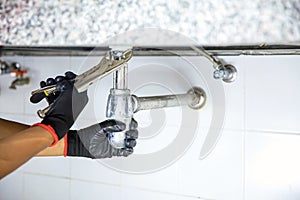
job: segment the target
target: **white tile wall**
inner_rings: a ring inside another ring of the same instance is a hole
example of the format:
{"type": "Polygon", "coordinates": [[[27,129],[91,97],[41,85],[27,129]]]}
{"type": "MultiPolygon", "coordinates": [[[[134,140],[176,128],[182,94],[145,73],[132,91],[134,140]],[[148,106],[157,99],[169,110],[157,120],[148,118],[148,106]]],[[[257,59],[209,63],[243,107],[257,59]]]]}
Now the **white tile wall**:
{"type": "Polygon", "coordinates": [[[101,199],[118,200],[123,199],[121,194],[121,189],[120,187],[107,184],[100,184],[96,182],[78,181],[76,180],[71,182],[70,193],[70,199],[74,200],[95,199],[101,199]]]}
{"type": "Polygon", "coordinates": [[[243,133],[240,131],[223,131],[222,136],[213,152],[206,159],[202,160],[199,159],[200,149],[202,143],[200,139],[196,140],[191,148],[178,162],[179,188],[179,193],[187,195],[192,195],[196,197],[204,197],[208,199],[237,200],[243,199],[243,166],[244,154],[243,150],[244,146],[243,141],[243,133]]]}
{"type": "Polygon", "coordinates": [[[166,192],[170,193],[179,194],[179,183],[178,170],[178,166],[177,164],[173,164],[173,165],[158,171],[154,173],[142,174],[138,175],[134,174],[123,174],[122,179],[122,186],[127,187],[131,187],[139,189],[153,190],[159,192],[166,192]]]}
{"type": "MultiPolygon", "coordinates": [[[[223,127],[225,129],[230,129],[239,130],[244,129],[244,106],[245,78],[245,67],[243,67],[244,61],[244,56],[237,57],[219,57],[222,59],[236,67],[238,71],[238,75],[236,80],[232,83],[225,83],[221,81],[213,79],[213,69],[212,64],[201,58],[197,57],[185,57],[185,59],[198,69],[202,75],[205,83],[196,83],[194,85],[202,87],[203,84],[207,87],[203,87],[208,95],[208,100],[207,105],[204,109],[200,111],[200,114],[205,113],[205,125],[210,124],[210,121],[207,119],[211,119],[212,111],[213,109],[217,110],[221,107],[225,107],[225,117],[223,127]],[[225,94],[224,101],[222,98],[221,91],[224,96],[225,94]]],[[[195,77],[196,81],[200,77],[195,77]]],[[[191,72],[188,76],[192,76],[191,72]]]]}
{"type": "Polygon", "coordinates": [[[151,200],[155,199],[172,200],[197,200],[195,199],[202,200],[206,200],[200,197],[195,197],[187,195],[176,195],[172,193],[167,193],[148,190],[139,190],[141,189],[123,187],[121,192],[122,198],[120,199],[140,199],[151,200]]]}
{"type": "Polygon", "coordinates": [[[88,159],[86,158],[71,158],[71,178],[86,181],[91,181],[110,184],[119,185],[121,184],[122,174],[115,171],[111,170],[103,165],[100,161],[88,159]]]}
{"type": "Polygon", "coordinates": [[[18,170],[10,174],[4,178],[0,181],[0,198],[3,199],[8,200],[12,200],[23,199],[24,197],[24,178],[23,173],[22,173],[18,170]]]}
{"type": "Polygon", "coordinates": [[[300,56],[273,56],[271,60],[269,57],[256,57],[255,59],[245,58],[243,65],[247,70],[246,75],[246,128],[249,130],[275,131],[290,132],[300,132],[299,117],[300,106],[299,101],[299,90],[300,80],[298,76],[300,72],[299,64],[300,60],[300,56]]]}
{"type": "Polygon", "coordinates": [[[68,178],[70,177],[70,160],[62,156],[60,157],[37,157],[33,158],[22,167],[22,171],[30,173],[37,174],[49,175],[57,177],[68,178]]]}
{"type": "MultiPolygon", "coordinates": [[[[117,172],[105,166],[99,161],[82,158],[34,158],[18,170],[0,181],[0,199],[90,199],[94,198],[109,199],[176,199],[253,200],[274,200],[299,199],[300,179],[298,171],[300,164],[298,157],[300,128],[298,114],[300,110],[297,91],[300,79],[298,77],[300,56],[241,56],[239,57],[223,57],[224,60],[236,66],[238,70],[238,77],[235,83],[226,84],[212,78],[213,69],[210,63],[203,58],[193,57],[136,57],[129,62],[129,85],[133,92],[140,96],[174,93],[184,93],[192,86],[201,86],[207,92],[208,98],[207,105],[197,113],[186,108],[172,108],[154,111],[141,111],[134,116],[139,121],[140,139],[135,150],[136,154],[155,152],[173,142],[178,132],[178,127],[182,126],[184,132],[197,131],[196,137],[182,157],[172,165],[155,172],[140,175],[117,172]],[[199,160],[200,150],[211,124],[212,112],[218,112],[225,107],[225,119],[221,131],[221,136],[213,152],[203,160],[199,160]],[[196,129],[190,127],[194,124],[190,121],[183,124],[183,112],[187,118],[197,120],[196,129]],[[161,132],[154,127],[164,126],[161,132]]],[[[17,61],[29,68],[29,75],[33,76],[30,86],[19,87],[16,91],[9,90],[8,87],[13,78],[7,75],[0,77],[0,109],[1,117],[29,124],[35,123],[41,120],[35,115],[36,110],[46,106],[45,101],[35,106],[28,102],[30,91],[37,88],[41,80],[72,70],[79,73],[98,63],[100,58],[94,56],[84,57],[2,57],[1,59],[9,61],[17,61]]],[[[105,116],[105,108],[108,91],[112,83],[111,75],[93,85],[89,90],[90,101],[73,128],[81,128],[103,120],[105,116]]]]}
{"type": "Polygon", "coordinates": [[[58,178],[50,176],[37,175],[33,174],[26,174],[25,172],[24,177],[24,196],[20,199],[29,200],[33,200],[37,199],[50,200],[55,199],[60,200],[64,200],[69,199],[70,193],[70,180],[68,179],[58,178]]]}
{"type": "Polygon", "coordinates": [[[274,200],[284,200],[282,199],[296,200],[300,198],[300,159],[299,155],[300,149],[300,139],[299,135],[279,134],[273,134],[257,132],[247,132],[246,136],[245,157],[245,199],[250,200],[254,199],[259,200],[271,199],[274,200]]]}

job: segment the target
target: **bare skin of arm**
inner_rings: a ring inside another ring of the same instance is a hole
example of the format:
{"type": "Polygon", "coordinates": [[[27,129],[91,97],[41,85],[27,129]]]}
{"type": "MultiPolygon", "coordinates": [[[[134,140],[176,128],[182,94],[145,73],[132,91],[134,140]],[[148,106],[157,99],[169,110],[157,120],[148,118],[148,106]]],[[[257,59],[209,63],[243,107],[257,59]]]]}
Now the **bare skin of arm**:
{"type": "Polygon", "coordinates": [[[27,125],[3,119],[0,119],[0,125],[1,129],[0,134],[0,139],[13,135],[30,127],[27,125]]]}
{"type": "MultiPolygon", "coordinates": [[[[0,134],[0,141],[5,138],[16,134],[29,128],[30,126],[24,124],[3,119],[0,119],[0,125],[1,129],[0,134]]],[[[64,152],[64,142],[62,138],[56,145],[52,147],[49,147],[37,153],[36,156],[62,156],[64,152]]]]}
{"type": "Polygon", "coordinates": [[[0,139],[0,179],[16,169],[38,153],[48,147],[53,143],[53,136],[46,130],[40,127],[35,127],[31,128],[28,128],[10,136],[0,139]]]}

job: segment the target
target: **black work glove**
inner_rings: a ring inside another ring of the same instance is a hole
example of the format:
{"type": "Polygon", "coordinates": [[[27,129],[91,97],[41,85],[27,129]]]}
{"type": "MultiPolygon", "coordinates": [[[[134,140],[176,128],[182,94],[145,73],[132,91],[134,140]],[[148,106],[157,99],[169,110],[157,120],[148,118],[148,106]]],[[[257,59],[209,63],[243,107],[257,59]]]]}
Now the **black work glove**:
{"type": "Polygon", "coordinates": [[[65,152],[65,155],[70,156],[75,156],[86,157],[95,159],[102,158],[110,158],[114,156],[127,156],[133,153],[133,149],[136,145],[136,140],[138,137],[137,125],[138,126],[137,122],[133,119],[131,123],[130,128],[126,133],[126,137],[125,141],[126,147],[121,149],[117,149],[112,146],[111,145],[108,140],[108,133],[123,131],[126,127],[124,123],[114,120],[107,120],[102,122],[80,130],[76,131],[70,130],[67,136],[67,152],[65,152]]]}
{"type": "Polygon", "coordinates": [[[57,92],[50,94],[47,98],[48,103],[50,104],[50,108],[46,115],[40,124],[50,125],[54,130],[58,138],[58,140],[65,136],[65,135],[74,123],[78,116],[86,105],[88,101],[87,91],[80,93],[77,90],[74,86],[74,78],[77,76],[71,72],[66,72],[64,76],[58,76],[54,79],[49,77],[46,82],[43,81],[39,84],[43,87],[57,84],[56,85],[57,92]]]}

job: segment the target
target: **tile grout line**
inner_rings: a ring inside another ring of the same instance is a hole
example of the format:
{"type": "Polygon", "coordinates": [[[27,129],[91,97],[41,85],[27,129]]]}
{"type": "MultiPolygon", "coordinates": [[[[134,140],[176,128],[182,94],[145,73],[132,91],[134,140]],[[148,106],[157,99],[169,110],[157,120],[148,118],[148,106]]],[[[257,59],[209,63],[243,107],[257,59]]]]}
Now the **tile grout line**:
{"type": "Polygon", "coordinates": [[[22,172],[22,197],[25,198],[25,174],[22,170],[21,174],[22,172]]]}
{"type": "Polygon", "coordinates": [[[71,159],[68,159],[69,165],[69,200],[71,200],[71,171],[72,165],[71,167],[72,164],[71,159]]]}
{"type": "Polygon", "coordinates": [[[244,126],[243,135],[243,155],[242,159],[243,165],[242,163],[243,169],[243,176],[242,174],[243,184],[242,190],[243,198],[242,196],[243,200],[247,199],[246,198],[246,109],[247,111],[246,104],[246,81],[247,73],[247,69],[246,67],[244,71],[243,82],[243,100],[244,106],[243,104],[244,109],[243,114],[243,128],[244,126]]]}
{"type": "MultiPolygon", "coordinates": [[[[73,178],[66,176],[59,176],[47,174],[30,172],[22,172],[25,174],[36,176],[42,176],[51,178],[64,179],[69,179],[69,181],[71,181],[73,180],[87,183],[91,183],[103,185],[108,185],[110,186],[122,188],[122,187],[127,188],[131,188],[143,191],[145,191],[162,194],[189,198],[204,200],[214,200],[216,199],[207,198],[199,196],[195,196],[183,194],[175,193],[166,191],[162,191],[151,189],[139,187],[131,186],[127,186],[120,184],[116,184],[98,181],[92,180],[88,180],[77,178],[73,178]]],[[[69,197],[70,199],[70,196],[69,197]]]]}
{"type": "Polygon", "coordinates": [[[275,131],[268,130],[270,131],[266,130],[252,129],[246,130],[248,129],[244,130],[249,133],[256,133],[258,132],[264,134],[268,134],[283,135],[289,135],[300,136],[300,132],[292,132],[290,131],[291,132],[286,131],[288,132],[279,131],[273,130],[275,131]]]}

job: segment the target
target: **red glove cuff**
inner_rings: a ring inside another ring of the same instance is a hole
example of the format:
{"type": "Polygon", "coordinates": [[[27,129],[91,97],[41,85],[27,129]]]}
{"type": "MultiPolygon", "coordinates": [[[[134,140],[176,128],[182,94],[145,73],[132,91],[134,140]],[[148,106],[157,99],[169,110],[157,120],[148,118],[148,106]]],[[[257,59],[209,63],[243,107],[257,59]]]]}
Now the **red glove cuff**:
{"type": "Polygon", "coordinates": [[[54,129],[49,125],[46,125],[41,123],[37,123],[35,124],[34,124],[30,127],[34,127],[38,126],[46,130],[52,135],[54,140],[52,144],[49,146],[51,147],[55,146],[59,140],[57,134],[56,134],[54,129]]]}

